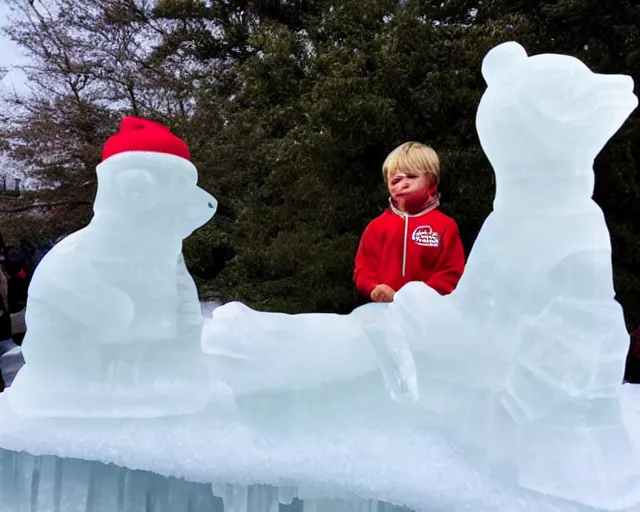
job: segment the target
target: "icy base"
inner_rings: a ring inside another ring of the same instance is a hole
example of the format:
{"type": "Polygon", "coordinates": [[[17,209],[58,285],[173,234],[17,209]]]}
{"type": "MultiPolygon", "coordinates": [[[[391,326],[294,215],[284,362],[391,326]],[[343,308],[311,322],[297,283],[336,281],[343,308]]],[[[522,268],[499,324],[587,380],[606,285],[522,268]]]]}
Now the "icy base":
{"type": "Polygon", "coordinates": [[[35,456],[0,449],[0,500],[3,512],[218,512],[408,512],[407,508],[347,495],[327,497],[320,489],[300,487],[277,487],[266,485],[240,485],[191,483],[179,478],[161,476],[148,471],[132,470],[110,464],[49,456],[35,456]]]}
{"type": "MultiPolygon", "coordinates": [[[[0,397],[1,499],[3,512],[108,512],[195,511],[270,512],[277,510],[276,499],[284,511],[398,511],[389,503],[419,512],[453,511],[496,512],[592,512],[596,509],[507,486],[473,467],[433,430],[407,427],[399,407],[396,418],[352,417],[346,421],[347,414],[317,415],[317,421],[296,427],[275,423],[258,429],[244,422],[236,410],[221,403],[200,416],[149,420],[27,419],[14,416],[3,393],[0,397]],[[226,509],[221,508],[223,502],[213,496],[224,497],[226,509]],[[285,507],[297,495],[303,502],[296,501],[285,507]]],[[[640,387],[623,386],[622,398],[630,428],[636,439],[640,439],[640,387]]]]}

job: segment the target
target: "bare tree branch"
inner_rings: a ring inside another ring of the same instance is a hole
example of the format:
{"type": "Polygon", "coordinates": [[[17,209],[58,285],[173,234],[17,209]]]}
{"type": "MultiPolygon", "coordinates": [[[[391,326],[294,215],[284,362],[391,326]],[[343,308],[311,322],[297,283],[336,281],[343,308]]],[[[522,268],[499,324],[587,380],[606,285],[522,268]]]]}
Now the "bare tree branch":
{"type": "Polygon", "coordinates": [[[0,207],[0,213],[14,213],[27,211],[32,209],[43,208],[54,208],[60,206],[71,206],[90,205],[94,204],[90,201],[82,200],[67,200],[63,201],[59,201],[43,203],[35,203],[28,205],[24,205],[13,207],[0,207]]]}

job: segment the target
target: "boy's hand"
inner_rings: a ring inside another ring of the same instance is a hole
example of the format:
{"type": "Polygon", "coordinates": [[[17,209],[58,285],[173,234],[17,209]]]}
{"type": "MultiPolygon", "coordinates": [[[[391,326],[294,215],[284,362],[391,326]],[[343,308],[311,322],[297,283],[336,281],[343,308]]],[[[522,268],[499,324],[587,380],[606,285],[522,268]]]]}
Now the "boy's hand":
{"type": "Polygon", "coordinates": [[[395,294],[394,290],[389,286],[385,284],[378,284],[373,290],[370,295],[371,299],[375,302],[392,302],[395,294]]]}

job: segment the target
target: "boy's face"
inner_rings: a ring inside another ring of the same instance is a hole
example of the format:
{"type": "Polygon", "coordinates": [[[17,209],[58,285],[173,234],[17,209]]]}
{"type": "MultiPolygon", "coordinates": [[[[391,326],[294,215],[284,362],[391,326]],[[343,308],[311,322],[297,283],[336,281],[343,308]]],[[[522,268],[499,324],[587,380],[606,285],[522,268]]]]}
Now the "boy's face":
{"type": "Polygon", "coordinates": [[[432,181],[430,175],[420,175],[416,173],[399,173],[392,176],[388,183],[389,192],[393,201],[400,210],[407,213],[416,213],[423,209],[423,206],[429,198],[432,185],[432,181]]]}

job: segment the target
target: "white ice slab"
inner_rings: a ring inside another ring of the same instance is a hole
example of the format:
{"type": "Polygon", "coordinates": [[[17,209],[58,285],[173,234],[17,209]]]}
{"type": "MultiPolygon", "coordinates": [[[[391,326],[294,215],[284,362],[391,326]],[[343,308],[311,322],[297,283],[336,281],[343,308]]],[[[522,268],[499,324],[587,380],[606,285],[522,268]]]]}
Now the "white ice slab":
{"type": "MultiPolygon", "coordinates": [[[[296,489],[312,489],[320,496],[326,497],[347,495],[399,504],[418,511],[530,512],[585,512],[593,509],[517,489],[502,486],[489,476],[476,471],[436,433],[426,430],[407,429],[390,420],[387,425],[345,424],[337,417],[332,425],[320,424],[304,431],[279,427],[260,431],[243,424],[230,409],[226,418],[202,415],[178,419],[130,420],[26,419],[15,416],[7,404],[5,396],[0,395],[0,448],[12,451],[104,462],[135,470],[148,470],[161,476],[183,478],[192,483],[214,483],[219,493],[225,484],[240,486],[263,484],[282,488],[284,494],[294,494],[296,489]]],[[[622,398],[632,430],[640,440],[640,387],[624,386],[622,398]]]]}

